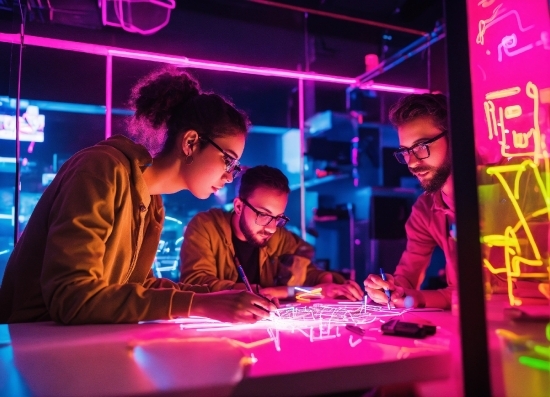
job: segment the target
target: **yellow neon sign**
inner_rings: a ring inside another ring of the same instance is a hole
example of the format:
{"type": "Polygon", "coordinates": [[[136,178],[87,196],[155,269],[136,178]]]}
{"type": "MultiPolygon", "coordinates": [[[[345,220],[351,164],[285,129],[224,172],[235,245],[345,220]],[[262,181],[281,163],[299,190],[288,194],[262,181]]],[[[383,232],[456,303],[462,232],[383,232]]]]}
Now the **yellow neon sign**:
{"type": "MultiPolygon", "coordinates": [[[[528,221],[544,216],[548,220],[550,213],[550,197],[547,184],[545,184],[540,172],[533,160],[529,159],[519,164],[487,167],[486,173],[496,177],[504,191],[518,218],[518,222],[513,226],[507,226],[502,235],[496,234],[489,234],[481,237],[481,241],[488,246],[504,247],[504,267],[494,267],[488,259],[484,259],[484,266],[493,274],[506,274],[506,278],[509,301],[511,305],[522,305],[522,300],[514,296],[514,286],[513,281],[515,277],[532,278],[549,278],[548,269],[538,272],[522,272],[522,266],[541,267],[548,263],[548,258],[543,258],[528,221]],[[535,181],[535,190],[542,195],[544,207],[536,210],[526,215],[519,202],[527,192],[522,191],[520,182],[523,174],[530,169],[535,181]],[[521,239],[517,235],[521,229],[524,234],[534,258],[526,258],[527,253],[522,251],[521,239]],[[515,172],[512,189],[504,175],[515,172]]],[[[548,158],[544,158],[545,174],[548,176],[548,158]]]]}

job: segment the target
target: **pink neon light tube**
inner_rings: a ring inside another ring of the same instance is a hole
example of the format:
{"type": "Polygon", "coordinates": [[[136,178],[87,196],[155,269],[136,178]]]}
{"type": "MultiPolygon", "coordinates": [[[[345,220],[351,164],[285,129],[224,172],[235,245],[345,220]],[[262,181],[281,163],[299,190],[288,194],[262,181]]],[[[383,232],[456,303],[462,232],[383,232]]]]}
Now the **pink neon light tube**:
{"type": "Polygon", "coordinates": [[[151,53],[146,53],[127,50],[112,49],[108,51],[111,55],[121,57],[170,63],[193,68],[232,72],[237,73],[278,77],[298,79],[320,81],[350,85],[356,83],[356,79],[352,78],[319,74],[308,72],[292,71],[281,69],[250,66],[226,63],[203,60],[192,59],[185,57],[174,57],[151,53]]]}
{"type": "MultiPolygon", "coordinates": [[[[268,76],[326,82],[356,86],[357,78],[318,74],[311,72],[305,72],[263,67],[259,67],[193,59],[181,56],[174,56],[99,45],[34,36],[25,36],[25,45],[37,46],[55,49],[73,51],[105,56],[109,55],[139,60],[167,63],[200,69],[214,70],[256,75],[268,76]]],[[[363,84],[361,88],[381,91],[407,93],[425,93],[429,90],[417,88],[375,83],[363,84]]],[[[17,34],[0,33],[0,42],[19,44],[21,37],[17,34]]]]}
{"type": "Polygon", "coordinates": [[[427,89],[424,89],[394,85],[378,83],[375,83],[367,83],[359,85],[361,89],[367,89],[381,91],[402,93],[409,94],[418,94],[427,93],[431,92],[427,89]]]}

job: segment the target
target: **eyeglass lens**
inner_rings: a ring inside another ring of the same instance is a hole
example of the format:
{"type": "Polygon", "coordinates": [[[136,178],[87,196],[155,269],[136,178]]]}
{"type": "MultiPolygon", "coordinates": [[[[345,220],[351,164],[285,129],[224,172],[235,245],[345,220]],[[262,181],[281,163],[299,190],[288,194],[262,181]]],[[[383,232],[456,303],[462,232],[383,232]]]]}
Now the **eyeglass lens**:
{"type": "Polygon", "coordinates": [[[232,177],[235,178],[238,176],[241,171],[240,163],[236,160],[227,158],[226,163],[226,172],[232,174],[232,177]]]}
{"type": "Polygon", "coordinates": [[[420,145],[410,149],[406,149],[399,151],[395,152],[395,156],[399,162],[406,165],[410,157],[410,152],[412,152],[415,157],[420,160],[423,159],[428,158],[430,154],[429,151],[429,147],[426,145],[420,145]]]}
{"type": "Polygon", "coordinates": [[[258,215],[257,213],[256,223],[260,226],[265,226],[269,225],[274,219],[277,227],[281,227],[285,226],[287,222],[285,218],[279,217],[273,217],[269,215],[259,213],[258,215]]]}

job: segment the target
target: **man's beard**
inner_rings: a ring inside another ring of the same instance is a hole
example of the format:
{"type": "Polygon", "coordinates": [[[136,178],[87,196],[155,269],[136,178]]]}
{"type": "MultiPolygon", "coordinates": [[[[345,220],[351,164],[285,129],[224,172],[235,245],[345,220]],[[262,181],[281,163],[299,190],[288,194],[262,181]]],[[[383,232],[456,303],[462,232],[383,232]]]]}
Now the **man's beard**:
{"type": "Polygon", "coordinates": [[[424,180],[419,179],[422,188],[428,193],[434,193],[440,190],[443,186],[449,177],[451,173],[452,166],[451,161],[449,157],[447,157],[444,162],[441,166],[437,168],[429,167],[418,167],[409,170],[414,174],[416,173],[428,171],[433,171],[433,175],[430,179],[424,180]]]}
{"type": "Polygon", "coordinates": [[[247,242],[252,245],[259,247],[263,247],[267,245],[269,239],[272,235],[270,234],[268,238],[259,240],[256,234],[250,229],[246,223],[243,215],[241,214],[239,221],[239,226],[247,242]]]}

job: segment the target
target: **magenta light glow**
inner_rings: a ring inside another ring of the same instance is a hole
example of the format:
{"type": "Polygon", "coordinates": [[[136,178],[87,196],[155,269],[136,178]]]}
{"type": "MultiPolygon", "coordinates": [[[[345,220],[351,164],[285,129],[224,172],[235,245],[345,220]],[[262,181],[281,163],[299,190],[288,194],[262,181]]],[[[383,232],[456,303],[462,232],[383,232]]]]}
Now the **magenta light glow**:
{"type": "Polygon", "coordinates": [[[362,89],[366,89],[378,91],[394,92],[398,93],[411,94],[421,94],[431,92],[427,89],[424,89],[409,87],[393,85],[378,83],[371,82],[367,82],[358,86],[362,89]]]}
{"type": "Polygon", "coordinates": [[[505,2],[468,2],[471,83],[472,91],[475,136],[477,156],[483,164],[496,164],[513,157],[524,159],[531,158],[535,164],[549,157],[548,148],[550,141],[550,119],[548,115],[550,100],[550,74],[547,69],[550,62],[550,35],[549,8],[547,0],[533,0],[528,2],[516,0],[509,0],[505,2]]]}
{"type": "MultiPolygon", "coordinates": [[[[324,82],[347,85],[357,85],[357,79],[353,77],[348,77],[319,74],[312,72],[296,71],[265,67],[252,66],[195,59],[181,56],[168,55],[100,45],[27,35],[24,40],[25,45],[43,47],[105,56],[109,56],[164,63],[173,64],[178,66],[246,74],[324,82]]],[[[429,90],[417,88],[375,83],[362,84],[361,88],[379,91],[405,93],[425,93],[429,90]]],[[[0,33],[0,41],[15,44],[20,44],[20,35],[14,34],[0,33]]]]}
{"type": "MultiPolygon", "coordinates": [[[[181,330],[194,329],[201,332],[230,331],[238,331],[256,329],[264,329],[268,332],[269,338],[274,344],[277,351],[281,351],[280,332],[300,333],[310,342],[320,341],[340,337],[340,327],[344,327],[349,324],[366,327],[364,329],[377,334],[380,328],[379,323],[384,323],[384,318],[392,318],[405,314],[409,309],[388,309],[382,306],[372,305],[367,305],[363,302],[351,303],[347,302],[338,304],[314,304],[306,306],[297,306],[291,305],[280,308],[271,314],[271,318],[252,324],[236,324],[224,323],[209,319],[197,318],[171,320],[179,324],[181,330]]],[[[360,343],[350,338],[350,346],[354,347],[360,343]]],[[[365,339],[369,339],[368,335],[365,339]]]]}

